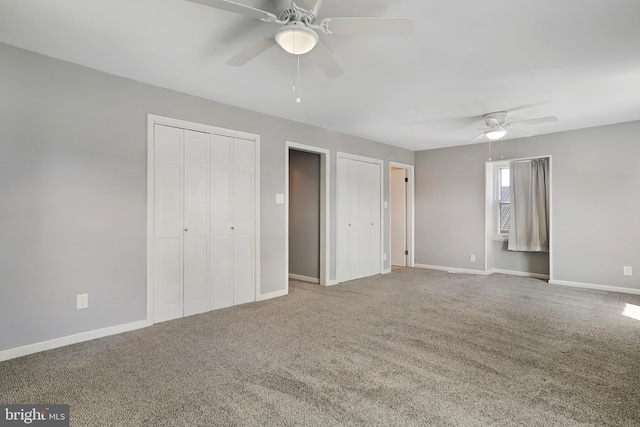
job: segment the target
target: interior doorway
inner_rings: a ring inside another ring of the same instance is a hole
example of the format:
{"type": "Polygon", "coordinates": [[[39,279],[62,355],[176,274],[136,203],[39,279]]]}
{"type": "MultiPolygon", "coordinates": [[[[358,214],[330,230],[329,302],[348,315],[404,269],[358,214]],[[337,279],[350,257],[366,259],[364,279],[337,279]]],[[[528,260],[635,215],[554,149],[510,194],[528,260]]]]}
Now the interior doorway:
{"type": "Polygon", "coordinates": [[[413,227],[414,222],[413,211],[413,166],[392,162],[390,164],[390,238],[390,263],[392,267],[412,267],[414,264],[414,258],[413,227]]]}
{"type": "Polygon", "coordinates": [[[297,143],[287,142],[285,151],[286,177],[285,213],[286,217],[286,278],[288,291],[288,280],[293,279],[327,285],[329,280],[328,249],[329,245],[328,228],[328,202],[329,150],[297,143]]]}

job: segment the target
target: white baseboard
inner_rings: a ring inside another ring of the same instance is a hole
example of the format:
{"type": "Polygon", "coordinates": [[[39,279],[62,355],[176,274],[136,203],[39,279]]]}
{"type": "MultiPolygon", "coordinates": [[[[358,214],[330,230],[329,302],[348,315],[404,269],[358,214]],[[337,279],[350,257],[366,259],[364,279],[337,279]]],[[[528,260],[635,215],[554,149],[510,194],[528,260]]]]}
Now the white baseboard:
{"type": "Polygon", "coordinates": [[[284,296],[288,294],[288,291],[285,289],[277,291],[275,291],[270,293],[259,295],[256,300],[257,301],[262,301],[278,297],[284,296]]]}
{"type": "Polygon", "coordinates": [[[549,280],[548,283],[555,285],[574,287],[614,292],[623,293],[629,294],[640,295],[640,289],[620,287],[586,283],[569,281],[559,280],[549,280]]]}
{"type": "Polygon", "coordinates": [[[431,265],[419,264],[416,263],[414,266],[417,268],[430,269],[444,271],[452,273],[461,273],[481,275],[487,275],[488,273],[484,271],[480,270],[465,269],[459,268],[448,267],[431,265]]]}
{"type": "Polygon", "coordinates": [[[331,286],[338,285],[340,282],[337,280],[332,280],[328,281],[325,285],[326,286],[331,286]]]}
{"type": "Polygon", "coordinates": [[[550,276],[548,275],[536,273],[525,272],[509,270],[499,269],[491,269],[487,271],[487,274],[491,274],[495,273],[527,277],[535,278],[545,280],[549,280],[550,276]]]}
{"type": "Polygon", "coordinates": [[[0,362],[3,361],[36,353],[69,345],[130,331],[147,327],[146,320],[134,322],[76,334],[19,347],[6,350],[0,351],[0,362]]]}
{"type": "Polygon", "coordinates": [[[312,283],[319,284],[320,282],[319,278],[317,278],[306,276],[290,273],[289,274],[289,278],[291,279],[303,281],[312,283]]]}
{"type": "Polygon", "coordinates": [[[390,268],[386,269],[383,269],[381,273],[382,274],[387,274],[391,273],[392,269],[390,268]]]}

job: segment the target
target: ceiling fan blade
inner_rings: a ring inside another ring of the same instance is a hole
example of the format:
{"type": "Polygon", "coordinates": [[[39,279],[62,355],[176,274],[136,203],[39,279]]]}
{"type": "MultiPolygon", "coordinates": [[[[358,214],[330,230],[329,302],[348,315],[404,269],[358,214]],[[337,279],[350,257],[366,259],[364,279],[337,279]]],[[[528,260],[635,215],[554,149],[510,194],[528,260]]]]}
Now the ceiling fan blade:
{"type": "Polygon", "coordinates": [[[411,18],[368,17],[342,17],[340,18],[327,18],[322,21],[320,25],[327,28],[330,33],[356,35],[371,35],[394,36],[408,36],[412,34],[415,21],[411,18]]]}
{"type": "Polygon", "coordinates": [[[277,18],[275,14],[245,5],[225,0],[186,0],[191,2],[200,4],[227,11],[236,13],[257,19],[265,20],[269,22],[277,21],[277,18]]]}
{"type": "Polygon", "coordinates": [[[344,72],[333,56],[322,42],[320,40],[315,47],[306,55],[311,57],[327,78],[334,78],[344,73],[344,72]]]}
{"type": "Polygon", "coordinates": [[[228,65],[237,66],[241,66],[258,56],[276,44],[275,40],[272,35],[266,38],[262,39],[255,43],[249,46],[233,57],[226,62],[228,65]]]}
{"type": "Polygon", "coordinates": [[[468,143],[468,144],[486,140],[488,139],[485,136],[484,132],[477,135],[477,136],[466,142],[468,143]]]}
{"type": "Polygon", "coordinates": [[[511,122],[510,125],[515,125],[517,124],[518,126],[523,125],[542,124],[540,123],[554,122],[559,120],[556,116],[547,116],[549,117],[544,117],[533,119],[511,122]]]}
{"type": "Polygon", "coordinates": [[[509,132],[515,131],[518,134],[520,134],[525,137],[530,137],[536,134],[532,131],[531,130],[518,127],[509,127],[509,132]]]}

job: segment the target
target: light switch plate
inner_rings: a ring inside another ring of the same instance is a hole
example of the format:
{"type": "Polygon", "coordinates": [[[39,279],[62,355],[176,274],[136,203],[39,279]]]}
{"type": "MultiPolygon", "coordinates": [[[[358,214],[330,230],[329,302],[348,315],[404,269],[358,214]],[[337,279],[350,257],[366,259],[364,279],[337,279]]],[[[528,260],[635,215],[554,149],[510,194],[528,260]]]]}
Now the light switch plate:
{"type": "Polygon", "coordinates": [[[284,194],[276,194],[276,204],[284,204],[284,194]]]}

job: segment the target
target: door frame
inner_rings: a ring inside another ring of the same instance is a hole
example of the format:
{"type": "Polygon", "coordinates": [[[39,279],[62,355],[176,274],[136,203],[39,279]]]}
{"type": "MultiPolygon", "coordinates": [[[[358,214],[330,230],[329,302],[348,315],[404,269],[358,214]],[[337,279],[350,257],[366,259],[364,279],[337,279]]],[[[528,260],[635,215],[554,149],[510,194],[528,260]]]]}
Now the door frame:
{"type": "Polygon", "coordinates": [[[155,259],[155,247],[154,243],[155,229],[154,213],[155,201],[155,164],[154,160],[155,144],[155,135],[154,128],[156,124],[242,139],[254,141],[254,204],[255,226],[254,253],[255,251],[254,301],[261,299],[260,273],[260,135],[217,127],[209,125],[156,115],[148,114],[147,123],[147,234],[146,238],[147,248],[147,317],[146,322],[148,327],[154,324],[155,259]]]}
{"type": "Polygon", "coordinates": [[[320,255],[320,270],[319,284],[323,286],[328,286],[336,283],[330,282],[330,257],[329,253],[330,243],[330,233],[328,232],[330,228],[330,150],[314,146],[289,141],[285,141],[285,253],[285,287],[287,295],[289,291],[289,182],[290,173],[289,166],[289,154],[292,149],[321,155],[320,156],[320,255]]]}
{"type": "MultiPolygon", "coordinates": [[[[392,168],[396,168],[405,169],[407,174],[408,179],[406,195],[406,209],[407,215],[405,231],[406,235],[407,248],[409,252],[407,259],[407,267],[415,267],[415,241],[414,237],[415,223],[415,209],[414,205],[415,193],[415,172],[414,165],[413,165],[390,161],[389,164],[389,204],[391,200],[391,172],[392,168]]],[[[389,208],[390,223],[389,232],[389,271],[391,268],[391,235],[392,229],[391,224],[392,218],[391,208],[389,208]]]]}
{"type": "Polygon", "coordinates": [[[380,169],[380,249],[379,259],[380,267],[380,274],[388,273],[390,270],[385,270],[384,265],[384,258],[386,254],[384,240],[385,231],[384,200],[384,160],[352,154],[338,151],[336,154],[336,282],[340,282],[341,278],[338,275],[338,265],[340,258],[340,252],[337,235],[340,231],[338,227],[338,218],[340,218],[339,190],[340,186],[338,182],[339,173],[338,168],[339,163],[337,160],[341,158],[371,163],[379,165],[380,169]]]}

